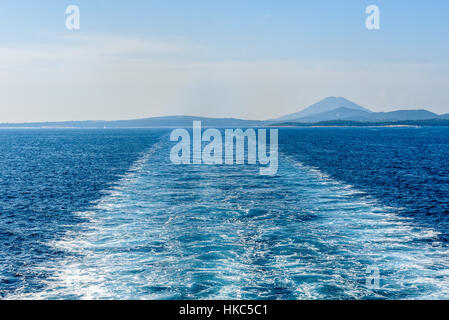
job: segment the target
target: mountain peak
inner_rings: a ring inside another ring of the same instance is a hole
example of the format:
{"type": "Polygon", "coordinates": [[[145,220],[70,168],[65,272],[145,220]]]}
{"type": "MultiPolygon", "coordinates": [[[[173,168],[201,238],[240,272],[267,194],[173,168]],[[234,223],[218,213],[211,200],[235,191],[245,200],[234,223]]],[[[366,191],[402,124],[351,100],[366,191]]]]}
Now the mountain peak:
{"type": "Polygon", "coordinates": [[[340,100],[341,100],[350,101],[348,100],[343,97],[340,97],[330,96],[328,97],[327,97],[321,100],[322,101],[340,100]]]}
{"type": "Polygon", "coordinates": [[[310,116],[337,109],[342,108],[364,111],[367,112],[371,112],[371,111],[343,97],[337,97],[331,96],[325,98],[314,104],[306,108],[301,111],[284,116],[276,120],[293,120],[310,116]]]}

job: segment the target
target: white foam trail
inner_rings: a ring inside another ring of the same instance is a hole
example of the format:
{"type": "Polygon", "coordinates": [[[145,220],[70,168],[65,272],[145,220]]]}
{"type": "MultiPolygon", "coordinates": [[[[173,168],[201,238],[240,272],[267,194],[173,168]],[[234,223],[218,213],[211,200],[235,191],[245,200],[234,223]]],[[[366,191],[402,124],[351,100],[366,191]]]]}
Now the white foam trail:
{"type": "Polygon", "coordinates": [[[74,213],[87,221],[79,225],[78,231],[67,231],[64,237],[49,244],[54,247],[68,253],[69,257],[62,261],[53,261],[54,265],[46,265],[39,267],[37,271],[48,272],[54,275],[45,281],[46,289],[39,292],[27,293],[22,292],[24,288],[18,290],[13,294],[5,298],[8,299],[66,299],[71,297],[89,300],[104,297],[113,298],[112,294],[106,285],[107,279],[107,270],[96,269],[94,264],[87,268],[84,261],[86,253],[98,245],[89,240],[96,239],[101,227],[100,219],[96,214],[99,209],[117,208],[121,205],[115,201],[122,196],[126,186],[134,183],[146,164],[154,153],[159,151],[161,144],[157,143],[146,151],[135,161],[124,175],[109,189],[103,191],[104,196],[94,203],[91,211],[78,212],[74,213]]]}
{"type": "Polygon", "coordinates": [[[388,208],[352,186],[337,181],[315,168],[311,168],[282,155],[277,178],[258,176],[258,166],[175,166],[166,162],[167,144],[160,142],[142,156],[120,180],[87,212],[78,213],[87,220],[76,232],[71,232],[53,245],[66,251],[69,255],[62,261],[51,261],[41,269],[54,274],[46,283],[46,289],[32,294],[17,293],[13,298],[143,299],[198,298],[220,299],[277,298],[315,299],[338,298],[449,298],[447,250],[437,240],[438,233],[431,229],[414,225],[412,220],[399,216],[396,208],[388,208]],[[375,264],[381,272],[381,289],[373,290],[365,287],[365,268],[375,264]]]}
{"type": "MultiPolygon", "coordinates": [[[[407,287],[416,288],[420,286],[427,286],[433,290],[415,293],[406,298],[425,299],[449,299],[449,264],[446,257],[449,252],[448,248],[437,240],[440,233],[433,229],[415,225],[412,218],[403,217],[397,214],[404,208],[393,208],[382,205],[375,199],[349,185],[334,180],[328,175],[323,173],[317,168],[310,167],[290,158],[289,160],[302,169],[319,178],[321,184],[330,186],[329,194],[339,194],[344,197],[357,195],[356,200],[345,203],[345,207],[360,206],[366,207],[366,211],[361,215],[359,211],[347,211],[343,217],[338,210],[334,210],[328,214],[333,220],[329,227],[336,230],[348,229],[353,231],[352,238],[358,239],[361,246],[357,252],[358,258],[365,257],[374,257],[373,261],[384,274],[384,290],[388,291],[389,282],[393,282],[392,291],[407,287]],[[393,270],[397,274],[385,274],[393,270]]],[[[380,297],[388,298],[387,294],[380,297]]],[[[345,241],[339,245],[344,245],[345,241]]]]}

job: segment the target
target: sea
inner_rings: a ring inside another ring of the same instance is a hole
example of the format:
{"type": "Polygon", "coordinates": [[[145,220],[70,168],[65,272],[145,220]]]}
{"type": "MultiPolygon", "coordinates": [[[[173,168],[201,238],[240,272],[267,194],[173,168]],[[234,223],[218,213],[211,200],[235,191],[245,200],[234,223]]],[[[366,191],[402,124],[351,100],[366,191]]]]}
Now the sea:
{"type": "Polygon", "coordinates": [[[396,127],[391,128],[279,128],[279,169],[275,176],[259,175],[259,165],[174,165],[170,160],[170,129],[0,129],[0,299],[377,299],[449,299],[449,127],[396,127]]]}

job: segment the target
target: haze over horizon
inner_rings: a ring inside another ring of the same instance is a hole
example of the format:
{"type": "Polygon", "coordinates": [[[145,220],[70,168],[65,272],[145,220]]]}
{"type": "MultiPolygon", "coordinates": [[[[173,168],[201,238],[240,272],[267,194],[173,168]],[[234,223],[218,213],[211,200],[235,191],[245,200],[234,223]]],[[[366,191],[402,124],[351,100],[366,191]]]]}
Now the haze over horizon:
{"type": "Polygon", "coordinates": [[[344,97],[373,111],[391,111],[401,109],[425,109],[440,114],[449,112],[449,21],[446,17],[449,7],[446,1],[435,1],[431,8],[424,3],[411,3],[407,1],[348,1],[343,4],[329,1],[308,2],[286,1],[281,4],[274,1],[248,2],[228,1],[224,3],[169,1],[136,1],[131,5],[98,1],[63,1],[57,4],[49,0],[38,3],[29,0],[0,4],[0,89],[0,122],[24,122],[133,119],[159,116],[182,115],[266,120],[297,112],[328,96],[344,97]],[[371,32],[365,28],[365,7],[370,4],[379,5],[381,15],[381,30],[371,32]],[[81,27],[78,32],[65,29],[65,8],[70,4],[78,5],[81,12],[81,27]]]}

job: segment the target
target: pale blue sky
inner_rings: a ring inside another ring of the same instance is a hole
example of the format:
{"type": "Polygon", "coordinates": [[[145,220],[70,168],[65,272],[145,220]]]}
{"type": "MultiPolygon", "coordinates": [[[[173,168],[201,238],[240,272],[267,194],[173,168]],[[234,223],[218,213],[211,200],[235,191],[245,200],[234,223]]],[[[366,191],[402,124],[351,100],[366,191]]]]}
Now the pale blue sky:
{"type": "Polygon", "coordinates": [[[439,113],[449,112],[449,2],[442,0],[429,1],[381,0],[309,1],[198,1],[194,0],[128,1],[87,0],[83,1],[46,1],[17,0],[0,3],[0,122],[87,119],[113,119],[180,114],[215,116],[229,116],[264,119],[296,111],[329,95],[343,96],[376,111],[384,111],[400,108],[426,108],[439,113]],[[70,4],[79,5],[81,12],[81,30],[71,32],[65,28],[65,7],[70,4]],[[371,32],[365,28],[365,7],[371,4],[379,5],[381,17],[381,30],[371,32]]]}

